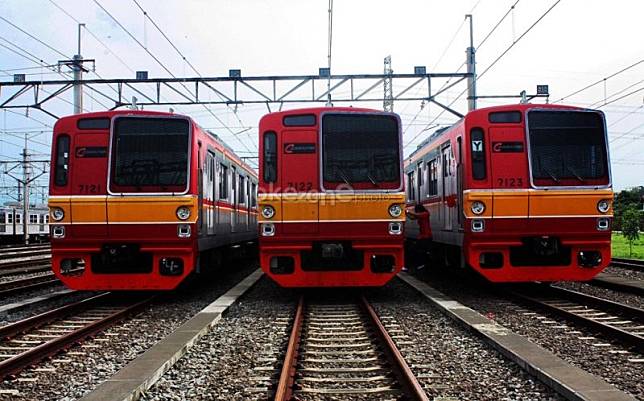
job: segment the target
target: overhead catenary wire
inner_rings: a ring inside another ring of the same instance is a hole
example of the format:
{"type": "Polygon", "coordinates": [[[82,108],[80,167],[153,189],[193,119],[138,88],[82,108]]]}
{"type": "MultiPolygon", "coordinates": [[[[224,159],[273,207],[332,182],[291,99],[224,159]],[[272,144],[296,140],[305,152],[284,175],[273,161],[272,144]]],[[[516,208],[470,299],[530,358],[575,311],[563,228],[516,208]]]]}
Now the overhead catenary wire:
{"type": "MultiPolygon", "coordinates": [[[[97,0],[93,0],[96,5],[105,13],[134,41],[160,66],[173,78],[177,78],[159,58],[157,57],[142,43],[126,28],[121,23],[118,19],[117,19],[97,0]]],[[[247,150],[251,150],[246,143],[242,141],[239,137],[235,136],[235,137],[247,150]]],[[[224,126],[227,125],[217,116],[211,112],[211,115],[220,123],[224,126]]],[[[181,85],[186,89],[191,96],[194,96],[188,88],[182,83],[181,85]]],[[[230,130],[231,134],[234,131],[230,130]]]]}
{"type": "Polygon", "coordinates": [[[567,95],[553,102],[554,103],[558,103],[568,98],[578,94],[591,88],[607,80],[623,73],[635,67],[640,64],[644,63],[644,59],[642,59],[606,77],[596,81],[586,86],[567,95]]]}
{"type": "MultiPolygon", "coordinates": [[[[497,57],[482,73],[477,76],[477,81],[479,80],[489,71],[523,38],[541,21],[562,1],[560,0],[556,0],[536,21],[532,24],[497,57]]],[[[461,96],[467,92],[469,88],[466,88],[454,99],[448,104],[448,107],[451,107],[461,96]]],[[[405,147],[407,147],[425,130],[421,130],[418,134],[405,144],[405,147]]],[[[443,111],[433,120],[427,125],[427,127],[431,126],[436,119],[442,115],[444,111],[443,111]]]]}
{"type": "MultiPolygon", "coordinates": [[[[203,77],[201,73],[196,68],[180,50],[169,37],[161,28],[151,16],[141,5],[138,0],[132,0],[143,14],[146,19],[149,20],[156,29],[182,59],[192,70],[199,78],[203,77]]],[[[202,104],[203,108],[225,127],[228,126],[220,120],[218,118],[206,104],[202,104]]],[[[238,121],[242,126],[244,125],[239,116],[238,113],[227,104],[226,106],[232,111],[238,121]]],[[[256,149],[258,148],[257,144],[252,139],[248,133],[247,135],[256,149]]],[[[216,93],[217,96],[222,100],[224,100],[220,94],[216,93]]]]}

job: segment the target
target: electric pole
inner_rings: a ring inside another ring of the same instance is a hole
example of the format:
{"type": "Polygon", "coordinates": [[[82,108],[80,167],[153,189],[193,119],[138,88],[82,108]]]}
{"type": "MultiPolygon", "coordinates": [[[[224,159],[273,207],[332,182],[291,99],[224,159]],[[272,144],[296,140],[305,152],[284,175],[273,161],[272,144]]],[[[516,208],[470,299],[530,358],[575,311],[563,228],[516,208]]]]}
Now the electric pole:
{"type": "Polygon", "coordinates": [[[476,110],[476,71],[475,50],[473,40],[473,18],[471,14],[467,14],[465,19],[469,19],[470,35],[470,47],[468,47],[466,51],[466,55],[467,73],[471,75],[467,78],[468,92],[468,111],[476,110]]]}
{"type": "Polygon", "coordinates": [[[89,72],[90,70],[84,67],[84,62],[92,63],[92,71],[95,70],[95,59],[83,59],[81,52],[81,33],[82,29],[85,25],[83,22],[78,25],[78,43],[77,54],[73,56],[73,60],[58,60],[58,66],[59,72],[62,65],[70,67],[73,73],[73,96],[74,114],[79,114],[83,112],[83,83],[82,85],[83,72],[89,72]]]}
{"type": "Polygon", "coordinates": [[[384,73],[385,77],[383,80],[384,91],[383,102],[383,110],[387,112],[393,112],[393,107],[394,101],[393,97],[392,76],[393,72],[391,60],[391,56],[390,55],[384,58],[384,73]]]}

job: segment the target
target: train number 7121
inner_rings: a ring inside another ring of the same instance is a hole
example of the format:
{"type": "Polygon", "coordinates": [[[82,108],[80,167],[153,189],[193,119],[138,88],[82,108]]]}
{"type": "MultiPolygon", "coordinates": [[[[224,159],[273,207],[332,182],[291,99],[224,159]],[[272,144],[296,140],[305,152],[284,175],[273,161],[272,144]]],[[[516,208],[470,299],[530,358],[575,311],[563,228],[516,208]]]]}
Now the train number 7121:
{"type": "Polygon", "coordinates": [[[100,193],[101,189],[101,186],[97,184],[82,184],[78,186],[79,188],[79,192],[82,193],[92,193],[92,194],[96,193],[100,193]]]}

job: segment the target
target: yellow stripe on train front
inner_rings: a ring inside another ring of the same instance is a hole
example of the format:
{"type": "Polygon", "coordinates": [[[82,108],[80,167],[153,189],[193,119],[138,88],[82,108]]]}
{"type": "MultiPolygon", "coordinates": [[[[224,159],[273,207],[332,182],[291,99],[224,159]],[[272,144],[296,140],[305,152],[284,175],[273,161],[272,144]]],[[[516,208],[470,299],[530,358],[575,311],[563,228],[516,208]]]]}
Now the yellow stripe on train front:
{"type": "Polygon", "coordinates": [[[108,220],[110,223],[147,222],[177,222],[192,223],[196,222],[198,216],[197,201],[197,197],[193,196],[174,196],[170,197],[158,196],[138,196],[134,197],[107,197],[107,210],[108,220]],[[176,214],[176,209],[181,206],[185,206],[189,208],[191,212],[189,219],[184,221],[179,220],[176,214]]]}

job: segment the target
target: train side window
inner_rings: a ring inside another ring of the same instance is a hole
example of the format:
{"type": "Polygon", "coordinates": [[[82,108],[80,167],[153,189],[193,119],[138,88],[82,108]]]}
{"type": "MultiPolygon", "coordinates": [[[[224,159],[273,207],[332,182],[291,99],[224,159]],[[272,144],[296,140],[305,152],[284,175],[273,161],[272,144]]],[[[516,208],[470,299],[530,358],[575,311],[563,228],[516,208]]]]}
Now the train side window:
{"type": "Polygon", "coordinates": [[[43,216],[44,218],[44,223],[47,224],[49,223],[49,215],[45,215],[43,216]]]}
{"type": "Polygon", "coordinates": [[[219,199],[224,199],[225,201],[228,197],[228,168],[225,164],[220,164],[220,168],[219,173],[220,173],[219,180],[219,199]]]}
{"type": "Polygon", "coordinates": [[[277,181],[277,137],[275,132],[270,131],[265,133],[264,132],[263,165],[263,177],[265,182],[269,183],[277,181]]]}
{"type": "Polygon", "coordinates": [[[437,160],[438,159],[434,158],[427,163],[428,177],[429,177],[428,182],[428,195],[433,196],[438,194],[438,177],[437,160]]]}
{"type": "Polygon", "coordinates": [[[474,180],[482,180],[486,179],[486,165],[484,131],[480,128],[473,128],[470,133],[471,141],[472,167],[472,175],[474,180]]]}
{"type": "Polygon", "coordinates": [[[57,139],[56,150],[56,156],[54,178],[54,182],[56,186],[63,186],[67,185],[68,179],[69,165],[70,137],[67,135],[59,135],[57,139]]]}
{"type": "Polygon", "coordinates": [[[451,146],[446,146],[448,147],[443,148],[442,155],[443,153],[443,176],[446,177],[450,176],[452,174],[451,169],[451,146]]]}
{"type": "Polygon", "coordinates": [[[239,192],[238,199],[238,203],[241,204],[245,204],[246,202],[246,190],[245,177],[240,175],[239,178],[239,189],[238,194],[239,192]]]}
{"type": "Polygon", "coordinates": [[[9,212],[8,214],[7,212],[7,223],[9,224],[13,224],[13,213],[9,212]]]}
{"type": "Polygon", "coordinates": [[[16,214],[15,218],[16,224],[21,224],[22,222],[22,214],[16,214]]]}
{"type": "Polygon", "coordinates": [[[38,224],[38,215],[36,214],[29,214],[29,223],[32,224],[38,224]]]}
{"type": "Polygon", "coordinates": [[[419,196],[419,200],[421,200],[422,188],[424,184],[423,177],[422,166],[422,162],[417,163],[417,184],[418,188],[417,192],[419,196]]]}
{"type": "Polygon", "coordinates": [[[408,199],[411,201],[415,201],[415,186],[414,173],[413,171],[408,173],[408,199]]]}
{"type": "Polygon", "coordinates": [[[252,183],[251,186],[251,195],[250,193],[251,199],[251,207],[256,207],[257,205],[257,192],[256,194],[257,189],[257,185],[254,183],[252,183]]]}

